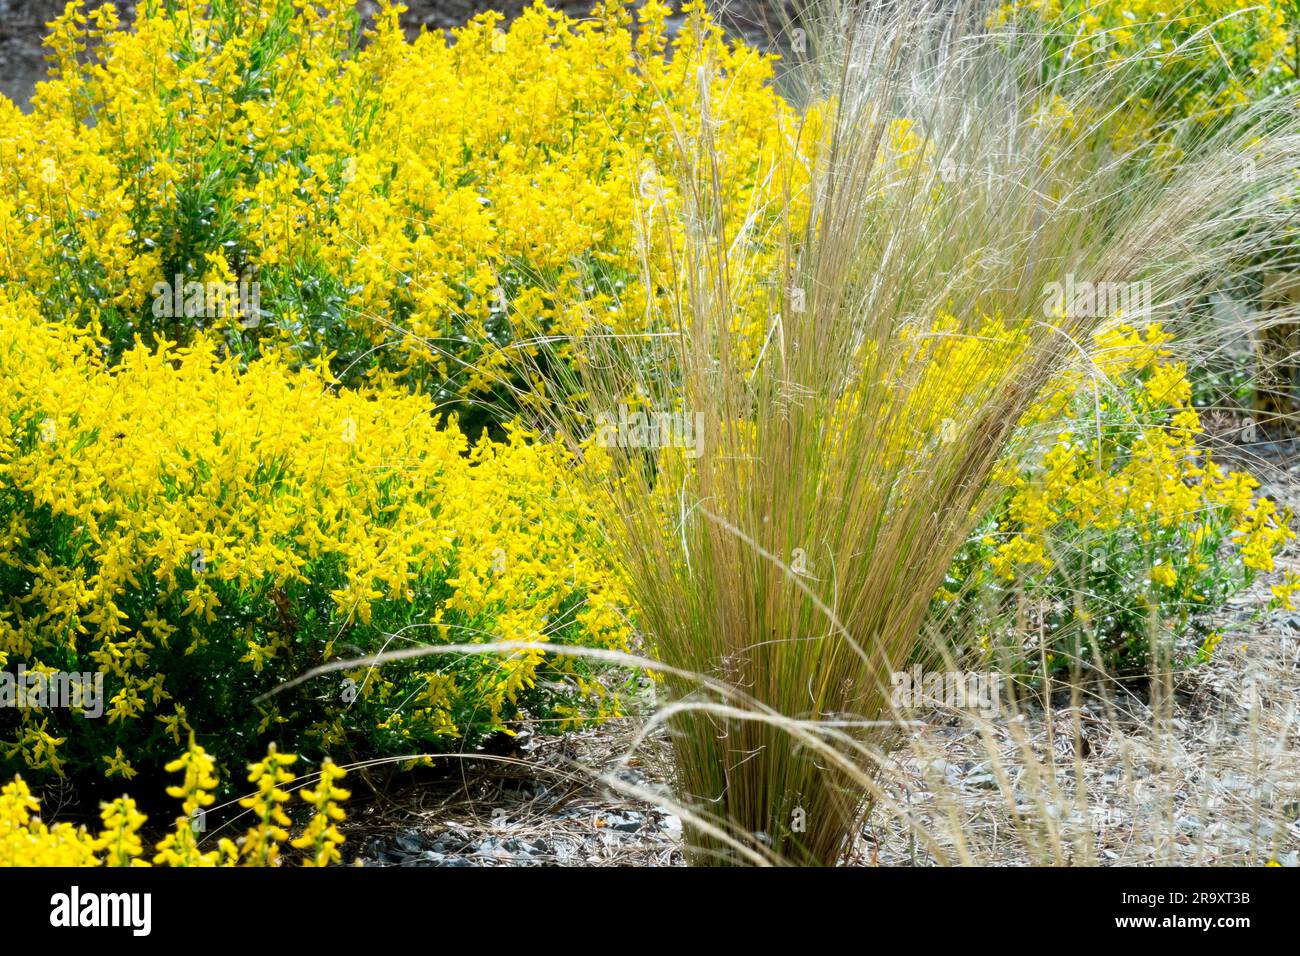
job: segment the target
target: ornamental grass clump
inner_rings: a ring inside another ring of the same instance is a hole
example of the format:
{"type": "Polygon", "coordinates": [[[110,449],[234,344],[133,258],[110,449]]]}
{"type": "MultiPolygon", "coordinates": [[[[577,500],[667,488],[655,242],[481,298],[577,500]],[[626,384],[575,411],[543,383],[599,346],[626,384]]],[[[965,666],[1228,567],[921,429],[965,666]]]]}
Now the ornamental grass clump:
{"type": "Polygon", "coordinates": [[[1284,218],[1273,195],[1295,158],[1292,116],[1266,103],[1212,132],[1189,124],[1178,136],[1185,159],[1171,170],[1113,147],[1114,107],[1130,92],[1112,79],[1041,87],[1038,52],[985,29],[985,6],[904,4],[885,12],[827,9],[810,49],[831,52],[801,65],[802,84],[819,95],[801,117],[776,119],[795,152],[767,158],[760,178],[776,187],[739,210],[718,192],[729,166],[716,147],[729,92],[707,62],[697,72],[697,110],[675,126],[678,192],[641,223],[646,244],[675,223],[673,290],[655,336],[586,335],[577,344],[584,403],[555,410],[554,420],[603,478],[592,490],[626,576],[650,654],[663,662],[665,701],[656,721],[671,729],[678,803],[687,811],[687,840],[691,862],[832,864],[845,858],[874,797],[877,763],[897,733],[889,698],[890,678],[933,650],[921,636],[934,594],[1015,470],[997,467],[1037,433],[1019,427],[1066,369],[1092,363],[1094,334],[1118,322],[1146,328],[1256,259],[1284,218]],[[1244,185],[1237,163],[1247,142],[1261,174],[1244,185]],[[1085,286],[1106,296],[1061,294],[1085,286]]]}

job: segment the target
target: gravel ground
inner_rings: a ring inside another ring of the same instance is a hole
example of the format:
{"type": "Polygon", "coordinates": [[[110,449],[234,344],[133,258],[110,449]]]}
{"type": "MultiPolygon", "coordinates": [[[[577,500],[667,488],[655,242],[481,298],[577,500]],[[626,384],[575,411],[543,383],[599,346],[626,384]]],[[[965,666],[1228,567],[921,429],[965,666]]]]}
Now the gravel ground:
{"type": "Polygon", "coordinates": [[[592,731],[560,737],[536,737],[526,733],[517,738],[518,750],[508,755],[478,756],[464,767],[464,774],[437,782],[403,786],[390,794],[353,795],[345,827],[345,858],[366,866],[499,866],[684,865],[680,820],[650,803],[627,800],[599,784],[599,776],[607,774],[636,787],[658,790],[668,778],[667,753],[663,740],[653,742],[649,752],[627,759],[626,746],[635,724],[625,719],[592,731]]]}

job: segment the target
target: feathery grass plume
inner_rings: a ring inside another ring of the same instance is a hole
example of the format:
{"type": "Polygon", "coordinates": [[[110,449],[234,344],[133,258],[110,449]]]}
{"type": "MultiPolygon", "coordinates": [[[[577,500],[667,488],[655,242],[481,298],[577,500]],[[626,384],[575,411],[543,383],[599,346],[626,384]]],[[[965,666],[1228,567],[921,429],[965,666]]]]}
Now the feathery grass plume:
{"type": "Polygon", "coordinates": [[[1092,332],[1117,316],[1132,324],[1171,317],[1232,273],[1251,266],[1284,219],[1265,184],[1281,182],[1295,155],[1292,117],[1265,103],[1216,131],[1190,125],[1171,134],[1182,153],[1174,163],[1118,147],[1116,105],[1133,91],[1118,68],[1105,78],[1040,83],[1040,52],[1028,39],[986,29],[986,3],[824,6],[800,19],[811,38],[795,86],[811,93],[803,111],[773,117],[775,146],[759,157],[768,188],[742,209],[725,193],[716,102],[727,94],[725,81],[702,63],[693,126],[677,128],[680,195],[659,198],[643,225],[644,242],[671,242],[677,270],[654,335],[614,336],[594,321],[579,342],[574,404],[551,406],[552,426],[582,452],[601,520],[629,582],[649,654],[665,663],[663,720],[672,727],[678,801],[697,812],[686,831],[691,862],[832,864],[845,858],[872,802],[877,762],[893,736],[890,677],[930,650],[920,638],[928,606],[955,554],[999,489],[995,476],[1021,421],[1056,371],[1087,358],[1092,332]],[[1236,164],[1248,142],[1259,175],[1247,188],[1236,164]]]}

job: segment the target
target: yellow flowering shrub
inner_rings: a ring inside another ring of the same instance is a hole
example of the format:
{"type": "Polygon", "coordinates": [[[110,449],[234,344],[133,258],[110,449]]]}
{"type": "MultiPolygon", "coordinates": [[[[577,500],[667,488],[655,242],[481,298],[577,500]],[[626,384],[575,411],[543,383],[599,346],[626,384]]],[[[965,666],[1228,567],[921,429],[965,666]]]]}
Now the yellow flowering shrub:
{"type": "Polygon", "coordinates": [[[776,119],[793,115],[771,88],[771,60],[742,45],[731,45],[700,9],[687,5],[688,23],[671,43],[665,36],[666,4],[652,0],[636,10],[608,1],[580,22],[536,4],[504,30],[498,12],[486,13],[456,32],[450,45],[437,33],[407,43],[389,6],[361,45],[351,0],[314,4],[261,0],[143,5],[133,31],[120,30],[111,5],[89,12],[75,0],[50,36],[53,78],[39,87],[29,116],[0,99],[0,283],[32,290],[45,318],[75,320],[106,335],[115,357],[142,340],[185,344],[195,329],[217,329],[233,353],[282,352],[292,364],[327,364],[344,381],[399,379],[444,403],[462,400],[473,421],[509,417],[508,381],[561,337],[601,324],[622,332],[641,331],[670,283],[672,242],[661,226],[677,194],[673,137],[698,128],[698,67],[717,64],[708,103],[732,220],[799,186],[800,164],[772,171],[794,148],[776,119]],[[200,283],[253,284],[259,291],[224,309],[190,293],[200,283]]]}
{"type": "Polygon", "coordinates": [[[582,505],[567,489],[571,459],[558,447],[513,428],[505,440],[470,443],[428,398],[393,389],[342,389],[325,370],[292,369],[270,357],[243,366],[200,337],[187,347],[133,348],[110,366],[103,340],[75,325],[32,322],[32,302],[0,297],[0,596],[0,669],[104,674],[101,718],[48,707],[0,707],[0,768],[36,776],[71,772],[123,778],[160,766],[160,756],[192,733],[221,760],[240,759],[285,735],[305,754],[351,746],[366,756],[469,747],[525,715],[566,723],[618,710],[620,700],[575,659],[528,650],[509,655],[440,655],[322,677],[260,704],[255,700],[313,665],[423,644],[529,640],[623,648],[629,635],[622,584],[606,567],[582,505]]]}
{"type": "MultiPolygon", "coordinates": [[[[211,792],[217,785],[213,759],[191,739],[187,752],[166,766],[167,771],[182,774],[182,783],[167,788],[168,795],[182,802],[182,813],[176,818],[173,829],[160,840],[152,857],[145,852],[141,830],[147,820],[132,798],[124,796],[100,805],[101,829],[98,834],[67,823],[46,824],[39,815],[39,802],[20,775],[0,789],[0,866],[147,867],[154,864],[175,867],[280,865],[292,822],[284,809],[292,794],[279,786],[297,782],[284,768],[296,762],[296,756],[276,754],[273,744],[264,760],[250,765],[249,782],[258,785],[255,795],[240,801],[240,806],[253,811],[255,822],[240,841],[221,837],[213,850],[200,849],[207,828],[204,808],[215,802],[211,792]]],[[[321,766],[314,791],[305,785],[297,792],[313,810],[301,836],[290,842],[292,848],[306,851],[301,865],[315,868],[341,862],[339,847],[344,839],[335,825],[345,817],[340,805],[350,793],[333,785],[347,773],[327,759],[321,766]]]]}
{"type": "MultiPolygon", "coordinates": [[[[1168,335],[1156,324],[1141,330],[1114,323],[1096,337],[1096,368],[1064,374],[1022,424],[1027,441],[1002,467],[1011,488],[1003,505],[958,559],[936,601],[936,613],[948,613],[955,601],[976,618],[986,648],[993,646],[998,611],[1015,596],[1028,596],[1035,607],[1028,632],[1045,635],[1048,668],[1066,670],[1074,660],[1124,674],[1148,666],[1153,636],[1163,633],[1182,643],[1179,653],[1187,661],[1212,638],[1209,614],[1262,573],[1274,573],[1274,556],[1292,535],[1289,514],[1279,513],[1271,500],[1255,494],[1259,482],[1245,473],[1224,469],[1199,442],[1204,435],[1184,363],[1172,361],[1168,335]]],[[[1274,604],[1288,607],[1300,580],[1287,573],[1273,587],[1274,604]]],[[[1015,645],[1010,658],[1037,664],[1038,649],[1015,645]]],[[[1007,632],[1019,641],[1025,622],[1007,632]]]]}

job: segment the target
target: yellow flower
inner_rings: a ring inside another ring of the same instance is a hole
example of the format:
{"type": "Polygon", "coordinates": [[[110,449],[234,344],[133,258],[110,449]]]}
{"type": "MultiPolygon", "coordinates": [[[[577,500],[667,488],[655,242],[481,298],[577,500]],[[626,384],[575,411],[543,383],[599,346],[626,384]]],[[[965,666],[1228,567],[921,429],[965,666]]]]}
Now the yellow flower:
{"type": "Polygon", "coordinates": [[[1177,573],[1169,564],[1158,564],[1150,569],[1150,578],[1155,583],[1167,587],[1172,587],[1177,583],[1178,577],[1177,573]]]}
{"type": "Polygon", "coordinates": [[[101,806],[101,815],[104,828],[96,842],[96,851],[103,854],[103,865],[109,867],[142,867],[150,865],[142,859],[143,847],[139,833],[140,828],[146,821],[146,817],[137,808],[135,801],[128,797],[123,797],[101,806]]]}
{"type": "Polygon", "coordinates": [[[216,801],[211,792],[217,785],[212,758],[191,738],[189,748],[186,753],[166,766],[167,773],[183,773],[182,783],[167,788],[167,794],[181,801],[182,814],[176,818],[173,832],[169,834],[158,844],[154,862],[170,866],[212,866],[218,864],[219,852],[202,852],[198,846],[197,833],[207,808],[216,801]]]}
{"type": "Polygon", "coordinates": [[[107,765],[106,777],[118,776],[128,780],[136,776],[136,772],[127,760],[119,746],[112,757],[107,757],[102,758],[107,765]]]}
{"type": "Polygon", "coordinates": [[[1271,591],[1276,606],[1286,610],[1296,610],[1293,601],[1295,592],[1300,589],[1300,575],[1293,571],[1287,570],[1284,575],[1282,581],[1272,586],[1271,591]]]}
{"type": "Polygon", "coordinates": [[[273,744],[268,749],[266,759],[250,766],[249,781],[257,786],[256,793],[239,801],[239,806],[252,811],[256,822],[249,831],[240,852],[242,857],[249,865],[260,866],[278,865],[281,844],[288,839],[289,819],[282,808],[291,796],[279,785],[293,781],[293,775],[286,769],[298,759],[292,755],[280,755],[273,744]]]}
{"type": "Polygon", "coordinates": [[[350,796],[349,791],[334,786],[335,782],[345,776],[346,772],[327,758],[322,765],[316,789],[304,788],[301,793],[303,800],[315,808],[315,814],[301,836],[293,841],[291,845],[296,848],[311,851],[304,859],[304,866],[327,866],[341,861],[341,856],[337,848],[345,840],[335,825],[345,817],[339,804],[350,796]]]}

